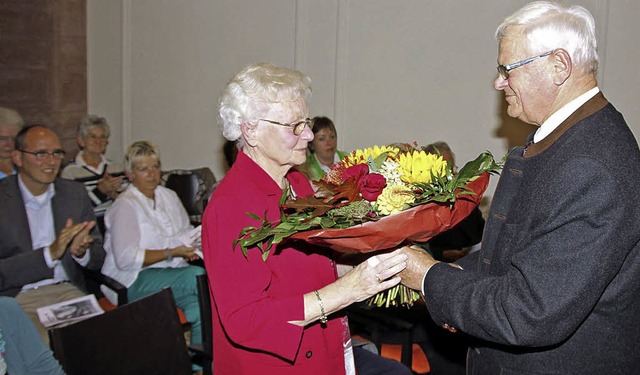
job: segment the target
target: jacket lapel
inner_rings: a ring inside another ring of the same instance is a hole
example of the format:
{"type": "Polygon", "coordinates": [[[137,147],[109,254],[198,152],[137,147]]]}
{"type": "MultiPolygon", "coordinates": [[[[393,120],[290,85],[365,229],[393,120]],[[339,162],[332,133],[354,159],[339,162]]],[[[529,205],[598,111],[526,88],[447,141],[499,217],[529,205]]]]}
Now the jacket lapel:
{"type": "Polygon", "coordinates": [[[609,103],[602,93],[603,92],[598,92],[596,95],[580,107],[573,113],[546,137],[538,143],[534,143],[527,147],[525,157],[529,158],[541,153],[552,145],[556,141],[567,131],[577,123],[599,111],[609,103]]]}

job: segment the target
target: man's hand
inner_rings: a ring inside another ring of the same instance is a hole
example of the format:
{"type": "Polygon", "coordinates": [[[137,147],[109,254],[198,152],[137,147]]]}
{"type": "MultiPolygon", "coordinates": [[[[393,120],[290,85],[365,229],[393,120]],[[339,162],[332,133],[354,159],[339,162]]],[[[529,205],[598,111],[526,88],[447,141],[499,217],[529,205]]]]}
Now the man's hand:
{"type": "Polygon", "coordinates": [[[414,290],[422,290],[422,283],[425,273],[434,265],[438,263],[427,251],[417,246],[406,246],[401,248],[402,252],[407,255],[407,266],[399,275],[402,279],[401,283],[414,290]]]}
{"type": "Polygon", "coordinates": [[[96,223],[95,221],[90,221],[88,222],[84,222],[84,226],[82,230],[74,237],[69,249],[72,254],[78,258],[83,258],[91,244],[94,240],[90,233],[93,227],[95,227],[96,223]]]}
{"type": "Polygon", "coordinates": [[[78,257],[83,257],[89,245],[93,240],[89,233],[91,229],[96,225],[95,221],[73,224],[73,220],[69,218],[66,222],[65,227],[60,232],[55,240],[49,247],[51,257],[53,260],[57,260],[61,258],[71,242],[71,252],[78,257]]]}

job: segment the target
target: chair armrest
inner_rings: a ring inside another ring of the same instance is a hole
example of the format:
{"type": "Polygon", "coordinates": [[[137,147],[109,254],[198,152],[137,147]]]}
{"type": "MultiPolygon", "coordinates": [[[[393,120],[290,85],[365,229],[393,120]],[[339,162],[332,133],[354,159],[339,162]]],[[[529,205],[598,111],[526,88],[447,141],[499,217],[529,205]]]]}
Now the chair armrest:
{"type": "Polygon", "coordinates": [[[85,269],[85,277],[94,281],[101,285],[103,285],[115,292],[117,294],[117,298],[118,306],[128,303],[127,288],[116,280],[108,276],[103,274],[99,271],[85,269]]]}

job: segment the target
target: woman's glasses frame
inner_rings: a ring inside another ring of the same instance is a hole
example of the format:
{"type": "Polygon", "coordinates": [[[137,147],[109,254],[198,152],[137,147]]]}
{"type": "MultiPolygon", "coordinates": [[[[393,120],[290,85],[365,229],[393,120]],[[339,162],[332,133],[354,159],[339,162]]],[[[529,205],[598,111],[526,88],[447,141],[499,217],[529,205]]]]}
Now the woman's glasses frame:
{"type": "Polygon", "coordinates": [[[271,120],[265,119],[259,119],[259,121],[264,121],[268,123],[276,125],[289,127],[293,129],[293,134],[297,136],[301,134],[304,130],[306,125],[312,130],[313,126],[314,120],[310,118],[306,118],[306,119],[289,123],[283,123],[271,120]]]}

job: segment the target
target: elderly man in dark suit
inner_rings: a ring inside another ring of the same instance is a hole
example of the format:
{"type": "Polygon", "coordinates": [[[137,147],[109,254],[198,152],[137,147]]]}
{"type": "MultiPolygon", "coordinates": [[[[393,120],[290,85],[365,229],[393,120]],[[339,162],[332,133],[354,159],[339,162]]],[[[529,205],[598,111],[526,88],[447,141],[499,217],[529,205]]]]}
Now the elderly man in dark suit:
{"type": "Polygon", "coordinates": [[[596,83],[597,57],[594,20],[585,8],[533,1],[504,20],[497,31],[499,75],[493,85],[505,93],[508,115],[539,126],[525,147],[516,147],[509,155],[496,191],[485,230],[481,250],[452,265],[436,262],[428,255],[411,248],[404,248],[411,260],[401,275],[404,284],[423,291],[429,311],[435,322],[452,331],[462,331],[479,339],[468,353],[467,374],[633,374],[640,368],[638,351],[640,304],[640,201],[637,196],[640,173],[640,153],[637,142],[621,115],[599,90],[596,83]]]}
{"type": "Polygon", "coordinates": [[[24,128],[17,134],[12,158],[19,170],[17,175],[10,176],[0,181],[0,295],[13,296],[34,322],[42,337],[47,341],[46,329],[39,322],[35,311],[39,307],[60,302],[84,295],[85,283],[81,267],[99,270],[105,257],[101,237],[95,225],[95,219],[89,198],[82,184],[57,178],[61,163],[65,153],[56,134],[44,126],[37,125],[24,128]]]}

